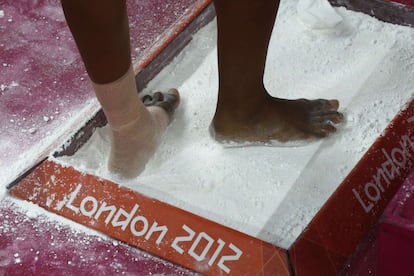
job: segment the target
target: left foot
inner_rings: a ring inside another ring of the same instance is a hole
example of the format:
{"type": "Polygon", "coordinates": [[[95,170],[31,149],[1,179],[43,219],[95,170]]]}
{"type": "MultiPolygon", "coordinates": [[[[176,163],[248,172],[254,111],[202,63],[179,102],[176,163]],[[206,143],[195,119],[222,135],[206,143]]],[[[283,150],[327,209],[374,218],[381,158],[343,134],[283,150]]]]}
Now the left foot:
{"type": "Polygon", "coordinates": [[[301,99],[295,100],[289,100],[269,97],[257,107],[250,108],[249,113],[238,113],[237,118],[234,111],[238,109],[234,107],[224,107],[219,110],[217,110],[211,126],[211,131],[216,140],[223,142],[225,141],[246,142],[269,142],[273,140],[284,142],[326,137],[336,131],[335,125],[343,121],[343,115],[338,111],[339,103],[337,100],[326,100],[322,99],[314,100],[301,99]]]}

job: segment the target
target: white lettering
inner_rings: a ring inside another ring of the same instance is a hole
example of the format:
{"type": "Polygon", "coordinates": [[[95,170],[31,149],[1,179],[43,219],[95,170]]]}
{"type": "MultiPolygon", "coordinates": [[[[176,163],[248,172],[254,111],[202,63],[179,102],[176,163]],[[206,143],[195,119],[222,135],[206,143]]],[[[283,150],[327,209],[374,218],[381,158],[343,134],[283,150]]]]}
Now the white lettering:
{"type": "MultiPolygon", "coordinates": [[[[386,172],[387,176],[387,178],[385,175],[383,176],[385,180],[387,183],[387,187],[388,187],[390,183],[389,179],[393,180],[397,173],[399,176],[399,170],[397,166],[395,164],[393,160],[389,155],[384,149],[382,149],[382,153],[383,153],[387,160],[382,165],[383,170],[386,172]]],[[[379,169],[377,171],[377,176],[380,170],[383,175],[383,171],[379,169]]]]}
{"type": "Polygon", "coordinates": [[[121,208],[119,208],[119,209],[111,223],[114,227],[118,227],[121,226],[121,230],[125,230],[132,219],[132,218],[139,207],[139,205],[135,204],[133,208],[129,213],[124,210],[121,208]],[[120,221],[120,217],[124,215],[125,219],[126,220],[120,221]]]}
{"type": "Polygon", "coordinates": [[[352,189],[353,192],[355,196],[363,208],[366,213],[368,213],[374,206],[370,201],[368,205],[367,206],[361,198],[360,194],[354,189],[352,189]]]}
{"type": "Polygon", "coordinates": [[[398,166],[403,167],[407,161],[406,152],[398,148],[394,148],[391,153],[392,158],[393,160],[398,166]],[[399,155],[400,159],[398,158],[397,154],[399,155]]]}
{"type": "Polygon", "coordinates": [[[408,135],[403,135],[398,143],[400,147],[393,147],[388,153],[385,149],[381,149],[381,151],[386,160],[376,169],[376,174],[371,176],[371,181],[365,183],[363,187],[361,187],[364,191],[365,198],[363,199],[360,193],[356,189],[352,189],[354,195],[366,213],[370,212],[374,207],[375,202],[381,201],[382,195],[391,184],[396,177],[401,175],[401,170],[405,170],[412,152],[409,150],[414,151],[414,144],[408,135]]]}
{"type": "Polygon", "coordinates": [[[199,234],[194,242],[191,247],[188,253],[195,259],[198,261],[202,261],[206,256],[206,255],[210,249],[214,242],[214,241],[209,235],[204,232],[199,233],[199,234]],[[195,251],[195,250],[199,244],[202,239],[203,239],[207,240],[207,244],[204,248],[201,254],[197,254],[195,251]]]}
{"type": "Polygon", "coordinates": [[[379,200],[381,197],[380,191],[376,185],[372,183],[368,182],[367,184],[366,182],[364,189],[365,193],[370,200],[375,202],[379,200]],[[370,191],[374,190],[374,195],[372,195],[370,191]]]}
{"type": "Polygon", "coordinates": [[[97,221],[98,220],[100,216],[103,212],[105,212],[109,211],[109,213],[105,220],[105,224],[108,224],[112,218],[116,211],[116,207],[113,205],[107,206],[107,203],[104,201],[97,212],[94,217],[97,221]]]}
{"type": "Polygon", "coordinates": [[[213,254],[208,263],[209,266],[212,266],[217,258],[221,252],[225,245],[225,242],[222,240],[220,239],[217,241],[219,245],[216,250],[213,254]]]}
{"type": "Polygon", "coordinates": [[[136,216],[132,221],[130,227],[132,233],[136,236],[142,236],[147,232],[148,228],[148,221],[145,217],[141,216],[136,216]],[[137,231],[135,226],[137,222],[141,221],[143,225],[142,230],[138,231],[137,231]]]}
{"type": "Polygon", "coordinates": [[[93,215],[96,211],[98,208],[98,204],[97,200],[93,197],[92,196],[88,196],[84,198],[81,203],[80,208],[81,213],[86,216],[89,217],[93,216],[93,215]],[[92,206],[91,210],[87,211],[86,208],[85,208],[88,202],[91,202],[92,204],[92,206]]]}
{"type": "MultiPolygon", "coordinates": [[[[94,196],[89,195],[84,197],[82,200],[78,199],[82,186],[80,183],[70,195],[65,196],[65,200],[61,201],[61,208],[66,207],[75,212],[87,217],[94,218],[95,220],[104,219],[107,225],[111,222],[112,227],[120,227],[124,232],[129,226],[129,230],[135,237],[145,237],[146,241],[153,240],[157,245],[161,244],[168,231],[167,225],[160,225],[155,220],[152,224],[145,216],[139,215],[135,216],[140,206],[136,204],[129,210],[119,208],[115,205],[109,205],[103,200],[101,204],[94,196]],[[75,201],[80,206],[75,206],[75,201]]],[[[210,266],[216,263],[217,267],[229,274],[231,270],[225,262],[235,261],[239,259],[243,252],[231,242],[228,248],[234,252],[229,255],[222,255],[224,249],[227,244],[221,239],[217,240],[218,246],[213,248],[215,241],[212,237],[205,232],[200,232],[196,237],[196,232],[187,225],[182,225],[185,234],[174,239],[171,246],[174,250],[181,254],[185,252],[196,261],[200,262],[205,261],[210,266]],[[188,242],[186,247],[183,243],[188,242]],[[210,256],[212,250],[214,250],[211,257],[210,256]]],[[[371,200],[366,204],[357,191],[353,189],[354,194],[367,212],[374,207],[371,201],[378,201],[381,197],[381,192],[380,188],[372,183],[367,183],[364,190],[366,198],[371,200]]]]}
{"type": "Polygon", "coordinates": [[[156,244],[160,244],[162,241],[168,230],[168,227],[166,226],[158,226],[158,223],[156,222],[154,222],[150,229],[147,233],[145,237],[146,240],[148,240],[151,238],[152,234],[156,232],[161,231],[161,232],[156,241],[156,244]]]}
{"type": "Polygon", "coordinates": [[[80,183],[73,192],[72,192],[68,202],[67,202],[65,206],[76,213],[80,212],[79,211],[79,208],[74,206],[73,203],[79,192],[82,186],[80,183]]]}
{"type": "Polygon", "coordinates": [[[389,187],[390,182],[386,176],[385,175],[383,170],[379,169],[377,170],[377,174],[373,176],[373,179],[375,183],[383,193],[385,190],[383,186],[381,180],[381,176],[383,180],[384,179],[387,184],[387,187],[389,187]]]}
{"type": "Polygon", "coordinates": [[[195,234],[195,232],[190,228],[186,225],[183,225],[182,228],[189,234],[186,236],[180,236],[175,238],[171,246],[179,253],[183,255],[184,251],[179,245],[178,247],[178,243],[192,240],[195,234]]]}
{"type": "Polygon", "coordinates": [[[229,261],[235,261],[239,259],[242,254],[242,251],[233,244],[231,243],[229,246],[234,252],[236,254],[227,256],[222,256],[218,263],[218,266],[227,273],[230,273],[230,271],[229,267],[224,264],[224,262],[229,261]]]}

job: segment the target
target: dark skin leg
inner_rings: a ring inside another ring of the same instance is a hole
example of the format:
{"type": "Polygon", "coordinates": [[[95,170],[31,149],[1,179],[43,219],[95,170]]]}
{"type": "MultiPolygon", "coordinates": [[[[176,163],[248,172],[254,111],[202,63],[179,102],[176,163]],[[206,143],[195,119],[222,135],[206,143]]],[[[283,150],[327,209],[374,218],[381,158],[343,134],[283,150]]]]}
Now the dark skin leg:
{"type": "Polygon", "coordinates": [[[264,87],[263,78],[268,46],[277,13],[279,2],[274,0],[214,0],[217,15],[218,31],[219,92],[217,107],[211,130],[216,139],[220,141],[228,140],[241,141],[267,142],[271,140],[285,141],[300,140],[327,136],[336,131],[334,124],[340,123],[344,117],[338,111],[339,104],[337,100],[308,100],[304,99],[294,100],[288,100],[271,97],[264,87]]]}
{"type": "Polygon", "coordinates": [[[125,0],[120,0],[116,1],[110,0],[62,0],[61,2],[67,23],[73,35],[91,80],[96,83],[107,83],[115,80],[123,76],[130,66],[130,44],[128,20],[125,0]]]}

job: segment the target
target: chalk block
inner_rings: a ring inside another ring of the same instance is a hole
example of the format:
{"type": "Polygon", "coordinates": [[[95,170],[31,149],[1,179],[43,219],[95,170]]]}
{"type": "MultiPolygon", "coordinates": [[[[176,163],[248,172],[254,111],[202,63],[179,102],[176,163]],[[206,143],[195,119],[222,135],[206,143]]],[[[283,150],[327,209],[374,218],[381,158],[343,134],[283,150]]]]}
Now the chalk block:
{"type": "MultiPolygon", "coordinates": [[[[414,174],[411,170],[414,162],[414,99],[401,110],[336,190],[290,248],[279,247],[250,236],[165,203],[145,196],[113,182],[80,172],[71,167],[65,167],[50,160],[44,161],[19,182],[9,186],[10,195],[33,202],[48,210],[165,259],[206,275],[292,275],[292,271],[297,275],[339,275],[348,259],[352,257],[360,243],[378,221],[389,203],[402,185],[413,188],[408,191],[414,191],[414,185],[407,185],[406,182],[414,183],[414,174]]],[[[400,241],[399,253],[405,258],[396,258],[405,265],[410,258],[405,256],[414,244],[413,228],[407,229],[394,227],[397,223],[383,223],[397,229],[413,238],[400,241]]],[[[398,234],[388,236],[389,240],[385,249],[390,257],[394,258],[390,249],[397,244],[390,238],[401,239],[406,236],[398,234]]],[[[405,216],[414,217],[410,207],[399,213],[405,216]]],[[[388,273],[383,275],[408,275],[410,274],[388,273]]]]}
{"type": "Polygon", "coordinates": [[[414,207],[414,169],[413,169],[386,209],[380,221],[378,229],[379,235],[379,255],[378,259],[379,267],[378,271],[380,275],[410,275],[414,267],[414,207]]]}

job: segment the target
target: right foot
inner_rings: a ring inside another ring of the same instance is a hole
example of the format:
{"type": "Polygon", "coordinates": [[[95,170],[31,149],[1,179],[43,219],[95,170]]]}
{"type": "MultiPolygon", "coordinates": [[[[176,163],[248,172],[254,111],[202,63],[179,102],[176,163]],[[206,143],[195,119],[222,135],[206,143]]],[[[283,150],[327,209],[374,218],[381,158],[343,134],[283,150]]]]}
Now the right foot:
{"type": "Polygon", "coordinates": [[[223,108],[217,111],[214,118],[210,129],[214,138],[220,142],[232,141],[237,142],[268,142],[275,141],[283,142],[303,140],[325,137],[336,131],[335,125],[343,121],[343,115],[338,112],[339,104],[338,100],[322,100],[324,99],[312,100],[301,99],[295,100],[288,100],[269,97],[265,102],[255,108],[251,109],[250,114],[244,114],[236,118],[233,112],[234,107],[223,108]]]}
{"type": "Polygon", "coordinates": [[[109,159],[108,168],[111,172],[126,178],[132,178],[138,176],[144,169],[146,164],[155,152],[160,142],[162,136],[166,128],[170,122],[174,111],[180,103],[178,90],[172,89],[165,93],[156,92],[154,95],[155,100],[150,103],[146,103],[148,112],[139,116],[134,120],[129,123],[115,129],[111,129],[111,150],[109,159]]]}

